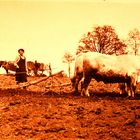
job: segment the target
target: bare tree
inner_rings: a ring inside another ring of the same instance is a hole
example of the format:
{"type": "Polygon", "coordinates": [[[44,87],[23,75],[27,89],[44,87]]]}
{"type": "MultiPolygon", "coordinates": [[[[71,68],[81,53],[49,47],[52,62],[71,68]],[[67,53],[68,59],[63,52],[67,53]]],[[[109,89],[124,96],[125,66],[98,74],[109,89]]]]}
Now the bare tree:
{"type": "Polygon", "coordinates": [[[77,54],[83,51],[83,50],[96,51],[101,53],[110,54],[121,54],[125,53],[126,46],[124,42],[119,39],[117,34],[116,33],[115,28],[114,30],[111,26],[107,25],[103,25],[105,26],[98,26],[93,28],[93,31],[89,32],[83,36],[79,43],[80,43],[80,44],[77,50],[77,54]]]}
{"type": "Polygon", "coordinates": [[[128,33],[128,39],[126,41],[127,44],[132,51],[133,49],[134,54],[137,55],[139,50],[140,44],[140,31],[136,28],[132,30],[128,33]]]}
{"type": "Polygon", "coordinates": [[[70,79],[71,66],[70,64],[74,61],[74,56],[69,52],[65,52],[64,56],[63,57],[63,61],[61,62],[69,64],[68,65],[68,69],[69,77],[70,79]]]}

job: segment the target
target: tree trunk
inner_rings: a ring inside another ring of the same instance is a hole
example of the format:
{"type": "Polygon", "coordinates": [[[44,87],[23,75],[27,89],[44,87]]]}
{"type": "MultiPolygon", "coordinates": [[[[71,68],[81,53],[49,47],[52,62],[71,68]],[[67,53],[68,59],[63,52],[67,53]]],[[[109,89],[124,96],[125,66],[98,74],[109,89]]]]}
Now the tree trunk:
{"type": "Polygon", "coordinates": [[[70,63],[68,63],[68,69],[69,79],[70,77],[70,71],[71,71],[70,67],[70,63]]]}
{"type": "Polygon", "coordinates": [[[135,45],[134,52],[136,56],[137,54],[137,50],[136,39],[135,41],[135,45]]]}

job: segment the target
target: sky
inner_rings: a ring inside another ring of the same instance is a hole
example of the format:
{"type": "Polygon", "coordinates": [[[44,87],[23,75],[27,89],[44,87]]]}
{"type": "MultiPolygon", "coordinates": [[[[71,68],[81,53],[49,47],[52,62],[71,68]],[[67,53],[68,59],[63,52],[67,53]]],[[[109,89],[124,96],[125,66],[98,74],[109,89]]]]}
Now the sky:
{"type": "Polygon", "coordinates": [[[135,28],[140,29],[140,4],[139,0],[0,0],[0,60],[14,60],[17,55],[17,49],[21,48],[25,49],[25,54],[28,60],[37,60],[40,62],[48,63],[52,63],[52,68],[64,68],[65,64],[62,63],[62,58],[65,52],[69,51],[74,54],[78,45],[79,40],[81,39],[82,35],[92,30],[94,26],[101,25],[110,25],[116,29],[116,31],[120,38],[126,38],[129,31],[135,28]]]}

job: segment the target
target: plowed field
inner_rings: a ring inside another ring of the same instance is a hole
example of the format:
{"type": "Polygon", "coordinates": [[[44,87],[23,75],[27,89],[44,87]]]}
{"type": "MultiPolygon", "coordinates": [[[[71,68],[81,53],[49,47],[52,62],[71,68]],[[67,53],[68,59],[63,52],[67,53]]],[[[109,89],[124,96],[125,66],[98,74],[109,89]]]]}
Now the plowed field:
{"type": "MultiPolygon", "coordinates": [[[[64,140],[62,139],[71,140],[140,140],[140,100],[139,96],[132,100],[128,99],[127,96],[119,96],[119,89],[117,84],[107,85],[93,81],[91,83],[90,89],[91,97],[74,96],[71,86],[63,87],[60,91],[60,88],[58,87],[45,90],[45,86],[52,84],[58,84],[55,79],[46,81],[29,87],[25,90],[19,89],[9,89],[15,86],[15,81],[13,76],[0,75],[0,140],[64,140]]],[[[68,78],[64,77],[56,77],[63,83],[70,82],[68,78]]],[[[36,80],[41,77],[28,77],[28,81],[36,80]]],[[[138,84],[138,94],[139,92],[139,86],[138,84]]]]}

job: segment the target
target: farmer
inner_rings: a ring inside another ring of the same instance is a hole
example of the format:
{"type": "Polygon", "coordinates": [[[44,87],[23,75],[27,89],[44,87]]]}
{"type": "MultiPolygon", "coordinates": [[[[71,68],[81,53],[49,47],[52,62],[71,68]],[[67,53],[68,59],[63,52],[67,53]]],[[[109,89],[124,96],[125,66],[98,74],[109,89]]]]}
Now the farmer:
{"type": "Polygon", "coordinates": [[[18,52],[19,54],[15,60],[14,65],[15,63],[16,69],[16,82],[17,84],[25,82],[27,82],[27,78],[26,71],[27,73],[26,61],[26,57],[24,55],[24,49],[19,49],[18,52]]]}

